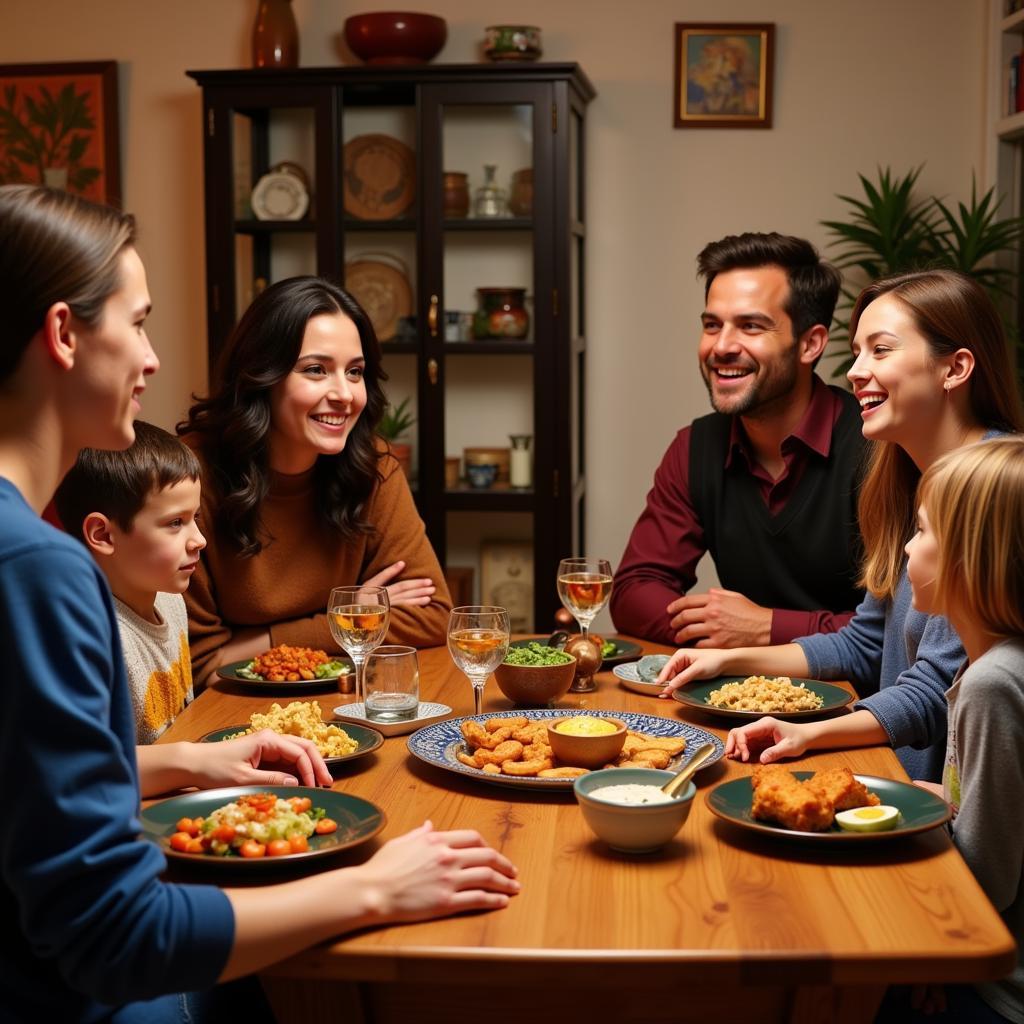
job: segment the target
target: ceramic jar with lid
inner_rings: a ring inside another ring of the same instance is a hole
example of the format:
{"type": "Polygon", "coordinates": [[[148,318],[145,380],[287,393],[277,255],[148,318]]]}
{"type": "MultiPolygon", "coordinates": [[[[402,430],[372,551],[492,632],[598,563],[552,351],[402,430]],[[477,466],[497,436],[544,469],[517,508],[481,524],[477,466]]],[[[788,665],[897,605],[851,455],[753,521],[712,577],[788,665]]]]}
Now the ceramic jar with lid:
{"type": "Polygon", "coordinates": [[[475,338],[479,340],[492,338],[503,339],[520,339],[528,337],[530,323],[529,316],[525,308],[526,288],[490,287],[476,289],[479,304],[474,316],[473,329],[475,338]]]}

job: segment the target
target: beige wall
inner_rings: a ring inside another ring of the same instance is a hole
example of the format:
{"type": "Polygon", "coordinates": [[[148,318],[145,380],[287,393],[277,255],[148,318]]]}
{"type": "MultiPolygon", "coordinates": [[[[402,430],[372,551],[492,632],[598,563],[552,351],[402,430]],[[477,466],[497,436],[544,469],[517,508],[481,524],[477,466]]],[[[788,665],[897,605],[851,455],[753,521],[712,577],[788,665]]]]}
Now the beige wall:
{"type": "MultiPolygon", "coordinates": [[[[776,229],[827,242],[818,221],[841,213],[835,194],[857,189],[855,173],[887,164],[900,171],[924,162],[923,187],[962,197],[984,156],[984,19],[983,0],[636,0],[625,5],[618,0],[433,0],[424,6],[448,18],[450,35],[442,61],[475,60],[483,26],[514,18],[543,26],[546,59],[581,62],[600,94],[591,108],[588,154],[589,217],[588,550],[617,560],[661,454],[676,429],[708,408],[693,356],[703,294],[693,276],[694,256],[704,243],[731,231],[776,229]],[[679,19],[776,22],[775,128],[771,131],[675,130],[672,126],[673,22],[679,19]]],[[[245,66],[255,0],[88,0],[3,0],[0,62],[116,59],[121,64],[122,150],[126,207],[140,216],[143,253],[155,302],[150,331],[162,360],[162,371],[147,395],[146,417],[168,426],[185,411],[189,392],[203,386],[205,369],[200,111],[199,91],[184,75],[185,69],[245,66]]],[[[295,0],[304,66],[337,63],[340,28],[347,13],[372,7],[319,0],[295,0]]]]}

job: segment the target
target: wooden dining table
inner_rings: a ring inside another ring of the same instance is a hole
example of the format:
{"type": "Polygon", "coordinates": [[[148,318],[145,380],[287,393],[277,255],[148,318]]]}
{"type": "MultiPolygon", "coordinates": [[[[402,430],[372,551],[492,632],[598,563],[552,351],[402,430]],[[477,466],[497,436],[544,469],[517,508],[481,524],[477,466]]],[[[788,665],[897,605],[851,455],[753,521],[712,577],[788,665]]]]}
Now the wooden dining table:
{"type": "MultiPolygon", "coordinates": [[[[1016,963],[1015,943],[942,828],[885,842],[822,844],[751,833],[715,817],[704,796],[721,782],[749,774],[750,766],[725,759],[699,772],[693,811],[675,839],[655,854],[631,855],[614,852],[590,832],[572,794],[499,787],[422,762],[409,753],[406,735],[386,739],[378,751],[341,765],[333,788],[368,799],[384,810],[388,824],[376,840],[332,858],[332,866],[361,863],[382,843],[430,819],[440,829],[473,827],[517,865],[523,889],[504,910],[360,931],[305,951],[264,971],[261,978],[279,1020],[369,1022],[559,1022],[794,1021],[847,1022],[872,1020],[887,985],[898,983],[950,984],[994,979],[1006,975],[1016,963]]],[[[254,692],[219,680],[182,713],[162,740],[196,739],[208,732],[241,722],[289,693],[254,692]]],[[[632,711],[685,721],[725,738],[728,723],[670,701],[628,692],[611,672],[600,672],[593,694],[568,694],[559,705],[601,711],[632,711]]],[[[450,705],[454,717],[473,713],[472,689],[443,648],[420,651],[421,699],[450,705]]],[[[858,773],[907,780],[890,748],[872,748],[816,753],[793,762],[794,770],[844,765],[858,773]]],[[[322,692],[291,699],[318,699],[325,716],[354,697],[322,692]]],[[[511,709],[492,679],[486,684],[485,711],[511,709]]]]}

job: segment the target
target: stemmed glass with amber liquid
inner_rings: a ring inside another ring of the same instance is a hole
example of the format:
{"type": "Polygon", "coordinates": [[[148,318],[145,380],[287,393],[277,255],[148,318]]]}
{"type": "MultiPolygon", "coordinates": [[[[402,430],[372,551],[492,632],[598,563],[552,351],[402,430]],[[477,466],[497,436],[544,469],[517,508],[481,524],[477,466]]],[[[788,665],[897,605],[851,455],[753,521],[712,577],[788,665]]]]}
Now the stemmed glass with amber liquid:
{"type": "Polygon", "coordinates": [[[351,658],[355,672],[355,689],[357,702],[364,700],[363,689],[364,665],[369,654],[380,645],[388,629],[390,608],[388,593],[385,587],[365,586],[345,586],[332,589],[327,608],[330,629],[336,642],[351,658]]]}
{"type": "Polygon", "coordinates": [[[481,715],[484,686],[489,675],[503,662],[507,652],[510,636],[509,616],[506,608],[494,606],[463,606],[453,609],[450,616],[447,637],[449,650],[456,665],[469,679],[473,687],[475,715],[481,715]]]}
{"type": "MultiPolygon", "coordinates": [[[[559,597],[563,605],[574,617],[579,625],[583,638],[589,637],[589,628],[594,619],[607,603],[610,597],[613,579],[609,562],[603,559],[579,557],[561,559],[558,570],[557,585],[559,597]]],[[[578,689],[576,679],[572,689],[578,689]]]]}

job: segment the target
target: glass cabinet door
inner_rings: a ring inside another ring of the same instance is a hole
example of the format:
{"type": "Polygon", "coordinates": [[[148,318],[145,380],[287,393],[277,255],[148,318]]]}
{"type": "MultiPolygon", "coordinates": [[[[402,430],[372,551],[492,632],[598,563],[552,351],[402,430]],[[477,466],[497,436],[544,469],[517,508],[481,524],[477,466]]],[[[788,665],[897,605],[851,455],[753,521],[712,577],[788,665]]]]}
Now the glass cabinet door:
{"type": "Polygon", "coordinates": [[[465,89],[425,87],[423,106],[425,221],[424,283],[427,288],[427,357],[438,369],[429,396],[437,426],[430,453],[431,465],[442,468],[431,536],[442,536],[446,564],[474,569],[477,600],[508,606],[514,630],[532,630],[534,617],[533,572],[537,473],[546,471],[546,454],[537,452],[533,442],[538,433],[537,376],[553,370],[550,257],[551,213],[551,89],[545,85],[499,85],[465,89]]]}

